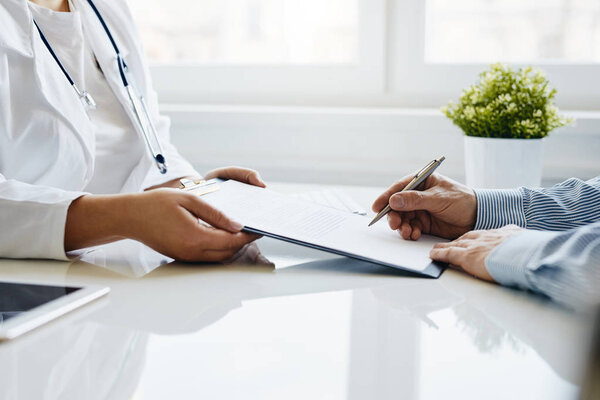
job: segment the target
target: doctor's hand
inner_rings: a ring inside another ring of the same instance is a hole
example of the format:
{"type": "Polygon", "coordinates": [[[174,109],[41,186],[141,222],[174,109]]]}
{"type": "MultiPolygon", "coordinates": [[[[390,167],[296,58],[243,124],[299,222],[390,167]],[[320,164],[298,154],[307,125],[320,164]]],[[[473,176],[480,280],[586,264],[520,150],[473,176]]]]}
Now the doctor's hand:
{"type": "Polygon", "coordinates": [[[449,263],[451,267],[460,269],[478,278],[493,282],[495,281],[486,269],[485,260],[494,249],[509,238],[525,230],[515,225],[509,225],[499,229],[491,230],[472,231],[463,235],[458,239],[448,243],[437,243],[431,251],[429,256],[434,260],[449,263]]]}
{"type": "Polygon", "coordinates": [[[150,192],[139,194],[130,204],[128,215],[130,231],[127,236],[143,243],[163,254],[181,261],[224,261],[230,258],[245,245],[257,239],[259,236],[241,232],[242,225],[230,219],[224,214],[203,201],[199,196],[172,189],[160,189],[150,192]]]}
{"type": "Polygon", "coordinates": [[[261,187],[265,188],[267,186],[264,182],[257,171],[250,169],[240,167],[230,166],[231,167],[226,167],[215,169],[206,173],[204,179],[208,180],[215,178],[230,179],[238,181],[252,185],[261,187]]]}
{"type": "MultiPolygon", "coordinates": [[[[216,178],[231,179],[252,185],[262,187],[266,187],[266,184],[262,180],[258,172],[254,170],[240,167],[235,167],[225,167],[212,170],[207,173],[202,179],[208,180],[216,178]]],[[[194,180],[198,179],[198,176],[189,176],[175,179],[147,188],[146,191],[162,188],[180,188],[180,178],[186,178],[194,180]]]]}
{"type": "Polygon", "coordinates": [[[65,250],[69,251],[126,238],[137,240],[165,255],[181,261],[197,261],[218,262],[225,261],[233,256],[245,245],[259,238],[259,236],[241,232],[242,226],[205,202],[198,196],[175,189],[158,189],[141,193],[109,196],[83,196],[73,202],[69,209],[65,234],[65,250]]]}
{"type": "Polygon", "coordinates": [[[393,185],[376,199],[372,207],[373,211],[378,212],[388,204],[394,210],[387,214],[388,223],[391,229],[398,230],[402,237],[407,240],[418,240],[423,233],[430,234],[450,239],[454,239],[472,230],[475,224],[477,211],[477,200],[473,190],[442,175],[434,174],[425,180],[419,187],[420,191],[414,190],[398,193],[413,179],[414,174],[405,177],[393,185]]]}

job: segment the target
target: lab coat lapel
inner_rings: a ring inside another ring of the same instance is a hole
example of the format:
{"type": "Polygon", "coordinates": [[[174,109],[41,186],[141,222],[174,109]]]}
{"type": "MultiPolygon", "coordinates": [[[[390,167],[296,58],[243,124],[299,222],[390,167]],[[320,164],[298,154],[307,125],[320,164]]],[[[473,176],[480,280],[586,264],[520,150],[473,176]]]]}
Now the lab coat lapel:
{"type": "Polygon", "coordinates": [[[32,22],[29,27],[30,35],[30,45],[32,49],[36,83],[40,89],[40,93],[64,124],[72,129],[83,148],[88,166],[86,176],[86,181],[90,179],[93,174],[93,162],[95,151],[95,143],[92,126],[84,106],[45,46],[32,22]]]}
{"type": "MultiPolygon", "coordinates": [[[[40,93],[52,109],[56,112],[66,125],[71,127],[76,134],[81,143],[89,164],[92,164],[95,144],[93,137],[91,124],[83,105],[80,101],[43,43],[33,23],[33,19],[26,0],[2,0],[0,7],[0,20],[2,24],[0,31],[0,46],[11,49],[26,57],[31,57],[34,65],[34,78],[40,93]]],[[[88,176],[92,174],[92,168],[88,168],[88,176]]]]}
{"type": "Polygon", "coordinates": [[[26,0],[4,0],[0,2],[0,34],[0,47],[9,49],[27,57],[33,57],[33,54],[29,32],[32,25],[31,15],[27,6],[26,0]]]}

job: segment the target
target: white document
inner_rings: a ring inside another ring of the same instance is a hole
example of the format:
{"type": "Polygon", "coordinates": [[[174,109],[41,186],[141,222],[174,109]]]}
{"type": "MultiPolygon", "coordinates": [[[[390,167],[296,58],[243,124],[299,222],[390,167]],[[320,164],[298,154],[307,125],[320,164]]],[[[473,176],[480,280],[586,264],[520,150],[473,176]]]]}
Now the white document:
{"type": "Polygon", "coordinates": [[[259,231],[263,234],[328,251],[393,267],[437,277],[441,271],[440,267],[432,264],[429,253],[434,244],[446,240],[425,235],[417,241],[404,241],[397,232],[391,230],[385,220],[369,227],[370,218],[338,210],[287,195],[230,180],[219,184],[220,190],[202,196],[203,200],[222,211],[231,218],[254,231],[259,231]]]}

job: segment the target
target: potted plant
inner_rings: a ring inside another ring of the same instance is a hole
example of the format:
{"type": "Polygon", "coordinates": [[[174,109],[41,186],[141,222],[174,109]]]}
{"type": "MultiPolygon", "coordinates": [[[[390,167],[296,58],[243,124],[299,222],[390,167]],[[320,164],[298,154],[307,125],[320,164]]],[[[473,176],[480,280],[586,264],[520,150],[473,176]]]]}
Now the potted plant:
{"type": "Polygon", "coordinates": [[[441,111],[464,132],[466,182],[470,187],[485,188],[507,188],[523,186],[536,187],[541,185],[543,158],[543,140],[552,130],[569,124],[573,120],[560,115],[553,101],[558,91],[550,87],[544,72],[529,67],[515,70],[501,64],[492,64],[490,69],[481,73],[479,81],[464,90],[457,104],[451,102],[441,111]]]}

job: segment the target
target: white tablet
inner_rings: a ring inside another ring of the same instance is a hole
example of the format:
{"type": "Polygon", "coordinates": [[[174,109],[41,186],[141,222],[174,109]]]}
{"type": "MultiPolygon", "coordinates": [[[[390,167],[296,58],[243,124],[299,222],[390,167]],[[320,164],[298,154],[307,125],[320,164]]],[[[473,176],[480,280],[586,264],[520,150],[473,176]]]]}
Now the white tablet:
{"type": "Polygon", "coordinates": [[[96,299],[108,293],[109,287],[93,286],[77,287],[11,282],[0,282],[0,340],[12,339],[25,333],[62,315],[96,299]]]}

